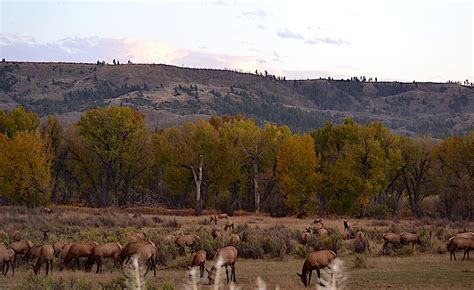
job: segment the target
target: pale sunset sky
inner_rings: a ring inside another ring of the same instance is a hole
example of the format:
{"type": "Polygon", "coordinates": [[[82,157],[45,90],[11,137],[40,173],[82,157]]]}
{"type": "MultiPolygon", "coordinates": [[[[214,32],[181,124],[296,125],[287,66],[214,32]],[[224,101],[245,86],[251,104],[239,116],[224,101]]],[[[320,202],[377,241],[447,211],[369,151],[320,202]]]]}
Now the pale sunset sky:
{"type": "Polygon", "coordinates": [[[188,67],[240,69],[244,71],[267,70],[273,74],[300,79],[325,77],[344,78],[355,76],[377,77],[381,80],[424,81],[474,81],[473,2],[468,0],[450,0],[334,1],[239,1],[225,0],[191,1],[0,1],[0,57],[15,61],[82,62],[94,62],[104,60],[111,63],[114,58],[125,64],[128,59],[135,63],[162,63],[188,67]]]}

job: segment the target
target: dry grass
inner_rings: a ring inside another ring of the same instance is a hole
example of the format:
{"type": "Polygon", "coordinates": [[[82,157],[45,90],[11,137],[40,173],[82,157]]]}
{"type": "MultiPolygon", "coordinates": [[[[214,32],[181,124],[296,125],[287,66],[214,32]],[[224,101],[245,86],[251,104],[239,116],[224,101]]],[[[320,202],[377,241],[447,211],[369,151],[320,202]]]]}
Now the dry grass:
{"type": "MultiPolygon", "coordinates": [[[[390,287],[397,289],[473,289],[472,276],[474,272],[474,261],[450,261],[445,251],[445,239],[455,232],[473,228],[473,224],[445,223],[446,228],[439,228],[443,221],[431,221],[428,226],[426,219],[421,225],[418,221],[403,220],[397,223],[387,220],[352,220],[348,222],[354,230],[363,229],[369,239],[371,252],[355,257],[350,249],[350,240],[344,241],[338,255],[343,259],[348,280],[347,289],[378,289],[390,287]],[[425,234],[426,246],[410,249],[404,248],[394,251],[392,256],[381,256],[382,242],[380,238],[382,233],[391,230],[414,230],[425,234]]],[[[149,274],[145,282],[149,289],[181,289],[189,282],[185,268],[190,262],[191,256],[189,252],[187,257],[178,256],[178,251],[173,244],[167,244],[162,238],[167,234],[194,232],[201,236],[203,246],[209,252],[208,257],[212,259],[211,253],[224,243],[213,240],[210,234],[211,228],[223,228],[225,221],[220,221],[217,226],[206,222],[208,216],[197,217],[188,215],[164,215],[148,210],[149,214],[142,213],[141,217],[133,218],[133,213],[128,210],[110,209],[102,210],[65,207],[53,207],[53,215],[47,216],[39,209],[4,207],[0,209],[0,231],[9,234],[16,230],[21,230],[24,238],[32,239],[35,244],[43,243],[41,229],[50,229],[50,243],[60,239],[67,241],[79,241],[91,239],[101,242],[118,240],[125,244],[127,234],[133,232],[145,232],[148,238],[154,240],[162,251],[160,259],[164,265],[160,266],[156,279],[149,274]]],[[[241,252],[237,265],[237,284],[244,289],[254,288],[257,277],[261,277],[269,289],[274,289],[278,285],[282,289],[300,289],[302,285],[295,273],[301,269],[306,251],[297,241],[298,233],[311,224],[314,219],[274,218],[262,215],[241,215],[232,217],[237,232],[249,232],[248,241],[237,246],[241,252]],[[254,258],[254,254],[261,259],[244,259],[243,256],[254,258]]],[[[26,288],[35,284],[37,289],[85,289],[96,288],[119,289],[125,285],[123,276],[118,270],[108,271],[112,269],[110,262],[105,265],[103,274],[66,271],[59,273],[56,260],[52,278],[37,277],[33,276],[30,266],[21,266],[15,274],[15,279],[0,276],[0,289],[9,288],[26,288]]],[[[343,231],[342,219],[324,219],[325,226],[335,233],[343,231]]],[[[201,289],[206,289],[206,276],[198,284],[201,289]]],[[[0,234],[0,238],[8,243],[8,237],[0,234]]]]}

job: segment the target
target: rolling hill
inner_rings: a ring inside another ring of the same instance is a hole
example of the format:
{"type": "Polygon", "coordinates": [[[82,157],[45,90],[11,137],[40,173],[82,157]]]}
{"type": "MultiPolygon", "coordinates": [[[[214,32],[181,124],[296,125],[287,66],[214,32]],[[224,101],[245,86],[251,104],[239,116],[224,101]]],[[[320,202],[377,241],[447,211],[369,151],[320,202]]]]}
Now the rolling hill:
{"type": "Polygon", "coordinates": [[[428,133],[435,137],[462,134],[474,129],[474,88],[452,83],[430,83],[368,82],[326,79],[304,80],[286,80],[270,75],[266,76],[223,70],[180,68],[175,66],[147,64],[106,65],[72,63],[50,63],[6,62],[0,64],[0,109],[10,109],[20,104],[41,115],[58,114],[64,123],[77,121],[82,112],[92,108],[113,105],[126,105],[134,107],[146,115],[149,128],[177,125],[185,121],[217,115],[241,113],[260,122],[267,121],[287,125],[296,131],[306,131],[322,126],[328,121],[339,122],[350,116],[360,122],[380,121],[397,133],[410,136],[428,133]]]}

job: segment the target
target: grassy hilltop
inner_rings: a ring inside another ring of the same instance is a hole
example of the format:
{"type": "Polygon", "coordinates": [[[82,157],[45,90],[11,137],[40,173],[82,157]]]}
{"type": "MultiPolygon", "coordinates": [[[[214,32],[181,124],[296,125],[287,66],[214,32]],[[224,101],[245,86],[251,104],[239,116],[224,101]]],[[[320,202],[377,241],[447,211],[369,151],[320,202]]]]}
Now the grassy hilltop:
{"type": "Polygon", "coordinates": [[[351,115],[359,122],[379,120],[394,131],[403,135],[428,134],[438,137],[464,133],[474,128],[474,88],[452,83],[413,83],[328,80],[324,79],[308,80],[287,80],[282,77],[268,76],[221,70],[183,68],[166,65],[140,64],[126,65],[105,65],[70,63],[43,63],[7,62],[0,64],[0,109],[8,109],[20,104],[41,115],[58,114],[65,123],[77,121],[81,113],[88,109],[116,104],[130,105],[146,114],[149,127],[178,125],[185,121],[217,115],[242,113],[259,121],[267,121],[290,126],[293,130],[303,131],[322,126],[327,121],[337,122],[351,115]]]}

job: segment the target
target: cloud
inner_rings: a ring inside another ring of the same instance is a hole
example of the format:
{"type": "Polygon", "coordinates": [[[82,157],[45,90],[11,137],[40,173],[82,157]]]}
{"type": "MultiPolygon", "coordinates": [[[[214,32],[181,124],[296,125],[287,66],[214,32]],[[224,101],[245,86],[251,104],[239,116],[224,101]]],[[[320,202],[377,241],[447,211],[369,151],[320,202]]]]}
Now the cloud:
{"type": "Polygon", "coordinates": [[[291,39],[304,40],[304,38],[301,34],[295,33],[287,29],[283,30],[285,31],[278,31],[277,34],[280,37],[286,39],[291,39]]]}
{"type": "Polygon", "coordinates": [[[334,39],[327,37],[323,38],[315,38],[306,40],[305,43],[312,45],[326,44],[335,45],[339,45],[337,46],[344,45],[350,45],[351,43],[347,41],[340,39],[334,39]]]}
{"type": "Polygon", "coordinates": [[[208,49],[181,49],[175,48],[165,42],[148,40],[140,40],[129,38],[120,38],[122,39],[97,37],[79,38],[68,38],[48,43],[38,43],[34,39],[13,35],[0,34],[0,48],[3,57],[9,60],[30,61],[73,62],[86,62],[93,63],[100,59],[110,62],[114,59],[124,63],[129,60],[135,63],[162,63],[176,65],[183,65],[188,67],[240,69],[253,72],[262,57],[254,54],[249,56],[225,54],[213,52],[208,49]]]}
{"type": "Polygon", "coordinates": [[[260,9],[257,9],[253,11],[245,11],[241,13],[242,16],[249,17],[265,18],[267,15],[267,14],[264,10],[260,9]]]}
{"type": "Polygon", "coordinates": [[[302,35],[302,34],[291,31],[289,29],[285,29],[282,31],[278,31],[277,34],[280,37],[286,39],[294,39],[302,41],[307,44],[312,45],[317,45],[324,44],[340,46],[343,45],[350,45],[351,43],[347,41],[341,39],[337,39],[329,37],[319,37],[309,38],[302,35]]]}

